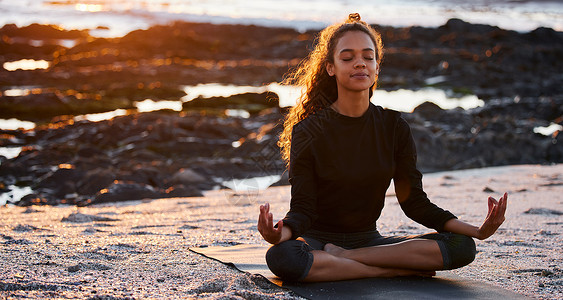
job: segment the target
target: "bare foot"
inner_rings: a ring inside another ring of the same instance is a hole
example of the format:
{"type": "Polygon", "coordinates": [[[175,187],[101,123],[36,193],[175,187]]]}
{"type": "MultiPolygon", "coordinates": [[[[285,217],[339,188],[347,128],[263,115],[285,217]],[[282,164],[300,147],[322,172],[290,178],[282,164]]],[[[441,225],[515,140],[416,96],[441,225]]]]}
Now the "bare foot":
{"type": "Polygon", "coordinates": [[[325,245],[323,250],[328,253],[334,256],[341,257],[343,257],[343,255],[346,250],[343,248],[330,243],[325,244],[325,245]]]}

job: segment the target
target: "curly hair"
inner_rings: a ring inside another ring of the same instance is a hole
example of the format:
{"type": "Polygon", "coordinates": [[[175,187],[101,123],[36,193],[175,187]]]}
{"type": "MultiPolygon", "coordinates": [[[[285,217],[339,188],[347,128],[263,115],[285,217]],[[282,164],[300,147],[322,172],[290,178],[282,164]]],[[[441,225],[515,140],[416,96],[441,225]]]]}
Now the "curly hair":
{"type": "MultiPolygon", "coordinates": [[[[327,63],[334,63],[334,51],[339,40],[346,32],[355,31],[360,31],[368,34],[375,46],[376,56],[376,61],[379,65],[383,58],[383,45],[380,34],[363,20],[362,22],[359,13],[352,13],[344,22],[331,25],[321,31],[316,40],[316,44],[314,48],[304,60],[300,62],[296,69],[285,78],[281,84],[302,86],[304,88],[295,106],[290,109],[284,120],[283,129],[278,142],[283,160],[286,162],[286,166],[289,166],[292,130],[294,125],[319,110],[329,106],[336,101],[338,93],[336,79],[328,74],[326,70],[327,63]]],[[[375,82],[371,87],[369,91],[369,97],[371,98],[377,82],[377,76],[375,82]]]]}

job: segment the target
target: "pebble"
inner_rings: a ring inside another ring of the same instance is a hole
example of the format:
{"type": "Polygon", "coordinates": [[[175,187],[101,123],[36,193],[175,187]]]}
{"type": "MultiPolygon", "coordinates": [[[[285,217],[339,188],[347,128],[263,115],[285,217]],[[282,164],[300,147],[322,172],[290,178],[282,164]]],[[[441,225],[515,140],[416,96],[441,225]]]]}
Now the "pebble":
{"type": "Polygon", "coordinates": [[[71,266],[67,268],[67,271],[70,272],[76,272],[80,270],[81,268],[81,266],[79,265],[73,265],[75,266],[71,266]]]}
{"type": "Polygon", "coordinates": [[[495,191],[489,187],[485,187],[483,190],[483,192],[491,193],[495,191]]]}

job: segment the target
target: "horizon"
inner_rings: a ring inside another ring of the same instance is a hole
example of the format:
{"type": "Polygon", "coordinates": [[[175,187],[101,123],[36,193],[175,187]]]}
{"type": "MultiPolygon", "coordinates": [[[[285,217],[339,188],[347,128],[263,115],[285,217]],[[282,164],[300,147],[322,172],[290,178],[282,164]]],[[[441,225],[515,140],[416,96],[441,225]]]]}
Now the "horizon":
{"type": "Polygon", "coordinates": [[[504,29],[520,31],[531,31],[539,27],[546,27],[563,32],[563,3],[556,1],[528,1],[515,3],[511,1],[480,1],[476,3],[467,3],[463,1],[436,1],[400,0],[390,4],[380,0],[366,2],[358,1],[331,0],[321,7],[314,1],[287,1],[282,5],[275,1],[268,0],[254,1],[250,4],[243,1],[210,0],[200,1],[196,3],[170,0],[72,0],[62,1],[28,0],[19,2],[0,2],[0,7],[4,12],[0,18],[0,26],[7,24],[15,24],[21,27],[34,23],[56,25],[66,29],[89,29],[91,35],[101,37],[115,37],[122,36],[136,29],[146,29],[154,25],[182,21],[202,23],[258,25],[269,27],[288,27],[303,31],[322,28],[329,24],[340,21],[350,12],[359,12],[367,23],[386,26],[401,27],[417,26],[436,27],[443,25],[448,19],[458,18],[470,23],[497,26],[504,29]]]}

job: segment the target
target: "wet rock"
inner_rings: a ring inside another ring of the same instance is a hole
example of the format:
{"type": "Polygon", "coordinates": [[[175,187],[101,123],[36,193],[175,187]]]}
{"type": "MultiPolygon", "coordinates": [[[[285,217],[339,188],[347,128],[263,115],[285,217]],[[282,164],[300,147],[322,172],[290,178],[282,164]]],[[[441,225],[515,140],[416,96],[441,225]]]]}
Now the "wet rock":
{"type": "Polygon", "coordinates": [[[418,114],[424,118],[431,118],[435,117],[443,112],[444,110],[438,106],[439,105],[427,101],[417,106],[413,111],[414,114],[418,114]]]}
{"type": "Polygon", "coordinates": [[[77,182],[77,192],[81,195],[92,195],[109,186],[116,180],[115,173],[112,169],[101,169],[97,168],[92,170],[87,171],[83,178],[77,182]]]}
{"type": "Polygon", "coordinates": [[[189,169],[180,169],[177,173],[172,176],[171,182],[175,184],[188,184],[206,181],[207,179],[193,170],[189,169]]]}
{"type": "Polygon", "coordinates": [[[51,39],[75,39],[84,38],[88,36],[87,31],[83,30],[69,30],[71,31],[64,30],[57,26],[51,25],[43,25],[35,23],[21,28],[14,24],[7,24],[0,28],[0,34],[4,35],[8,37],[24,37],[30,39],[38,40],[51,39]]]}
{"type": "Polygon", "coordinates": [[[156,198],[160,198],[162,194],[154,188],[150,186],[136,183],[128,183],[119,181],[114,183],[106,189],[102,190],[96,194],[92,202],[92,203],[113,202],[133,200],[152,199],[156,198]]]}
{"type": "Polygon", "coordinates": [[[44,93],[40,94],[35,94],[24,96],[17,96],[13,97],[9,96],[0,96],[0,116],[5,117],[23,117],[29,119],[37,119],[50,118],[57,115],[64,114],[68,114],[72,113],[70,108],[56,93],[44,93]]]}
{"type": "Polygon", "coordinates": [[[33,187],[36,189],[49,189],[54,191],[53,195],[57,198],[64,198],[68,194],[72,194],[77,191],[76,186],[76,182],[79,181],[83,174],[83,172],[74,168],[72,165],[67,165],[64,167],[60,167],[56,170],[45,175],[38,179],[38,183],[33,187]]]}
{"type": "MultiPolygon", "coordinates": [[[[49,59],[52,67],[45,70],[8,72],[0,67],[0,80],[7,86],[47,86],[51,88],[16,97],[1,96],[0,115],[37,120],[50,124],[32,130],[0,131],[1,145],[25,146],[18,158],[1,160],[0,181],[6,190],[9,185],[32,186],[34,191],[16,204],[23,205],[72,203],[85,205],[99,201],[120,201],[129,198],[199,196],[202,190],[211,189],[222,180],[284,174],[279,184],[288,184],[286,168],[275,143],[282,129],[280,121],[288,109],[280,109],[277,95],[250,93],[230,97],[198,98],[185,103],[183,112],[164,111],[128,115],[101,122],[75,121],[71,115],[133,107],[134,100],[179,100],[185,93],[181,85],[214,82],[257,86],[281,80],[284,73],[306,55],[317,32],[255,26],[199,24],[179,22],[132,32],[120,39],[84,38],[85,32],[69,32],[41,25],[20,28],[10,24],[1,29],[0,54],[7,60],[18,58],[49,59]],[[35,47],[17,41],[35,38],[45,40],[63,37],[77,40],[77,45],[71,49],[45,46],[35,47]],[[227,108],[248,110],[249,118],[225,116],[227,108]],[[194,171],[205,179],[182,178],[181,169],[194,171]],[[117,189],[116,181],[133,185],[117,189]],[[70,170],[59,165],[71,165],[70,170]]],[[[428,85],[452,91],[455,95],[476,94],[486,102],[483,107],[465,111],[461,109],[443,110],[429,102],[402,116],[409,121],[418,152],[418,166],[424,172],[514,164],[563,163],[563,135],[555,133],[548,137],[533,132],[535,127],[561,122],[563,111],[563,87],[560,83],[563,57],[563,33],[545,28],[523,33],[452,19],[439,28],[408,27],[402,28],[378,26],[388,49],[378,87],[389,90],[401,88],[417,89],[428,85]]]]}
{"type": "Polygon", "coordinates": [[[202,192],[197,188],[192,186],[188,186],[180,184],[181,185],[176,185],[167,189],[162,197],[165,198],[186,197],[202,197],[204,196],[202,192]]]}
{"type": "Polygon", "coordinates": [[[273,107],[279,107],[279,96],[276,94],[271,92],[259,93],[245,93],[227,97],[218,97],[204,98],[200,97],[184,103],[183,108],[184,110],[197,109],[208,109],[212,108],[225,109],[242,109],[247,111],[252,114],[256,114],[265,109],[273,107]]]}
{"type": "Polygon", "coordinates": [[[22,197],[21,200],[15,203],[16,205],[21,206],[41,205],[50,204],[50,203],[55,204],[49,199],[39,194],[33,193],[27,195],[22,197]]]}

